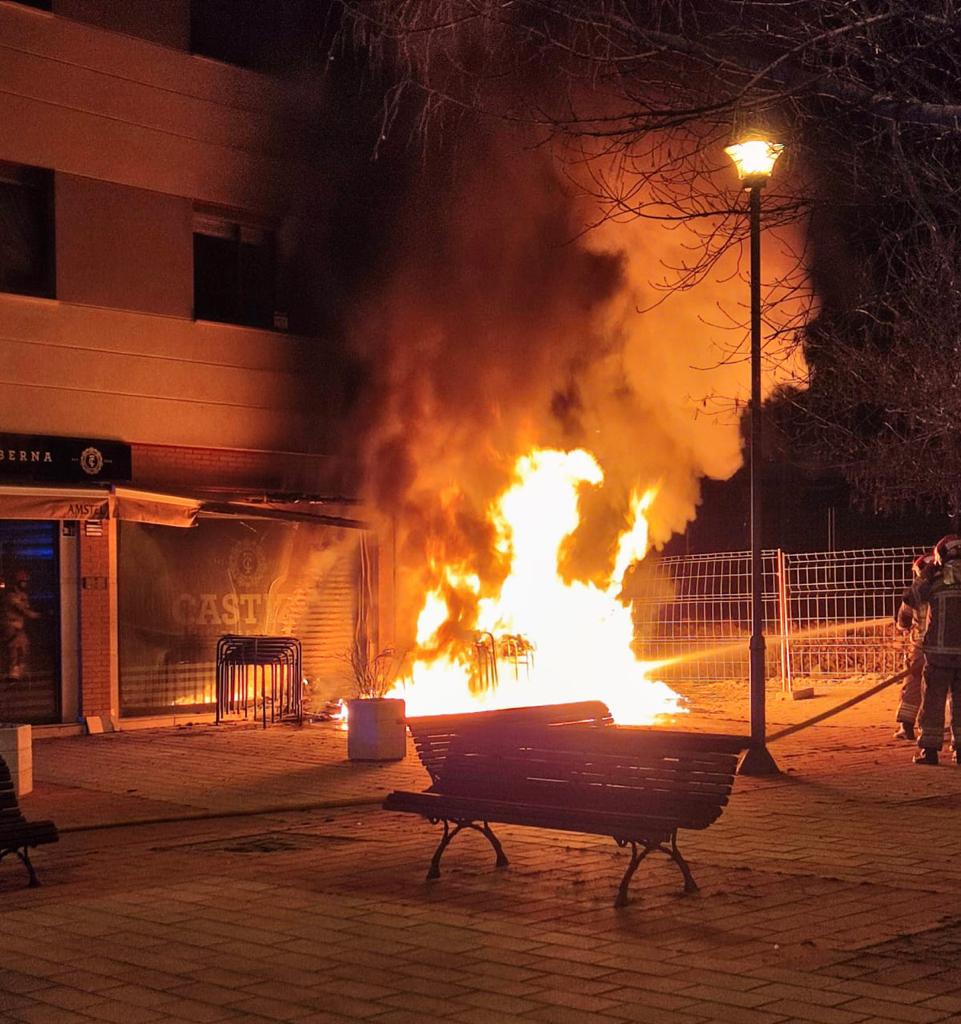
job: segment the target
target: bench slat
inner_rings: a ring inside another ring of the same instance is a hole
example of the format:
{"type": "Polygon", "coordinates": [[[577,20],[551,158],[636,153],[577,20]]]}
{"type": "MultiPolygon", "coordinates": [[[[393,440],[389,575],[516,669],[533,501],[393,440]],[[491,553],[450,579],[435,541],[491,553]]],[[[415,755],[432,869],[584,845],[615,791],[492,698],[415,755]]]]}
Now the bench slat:
{"type": "Polygon", "coordinates": [[[465,728],[456,738],[478,735],[492,742],[514,745],[532,746],[542,741],[545,748],[553,751],[565,749],[609,754],[626,753],[633,759],[643,757],[646,753],[726,764],[749,746],[750,737],[730,736],[718,736],[714,734],[686,734],[649,728],[615,725],[604,728],[594,728],[577,724],[552,729],[545,735],[543,726],[536,724],[508,723],[485,732],[475,732],[465,728]]]}
{"type": "Polygon", "coordinates": [[[629,840],[664,840],[678,827],[700,830],[708,827],[720,814],[720,807],[711,815],[692,816],[689,824],[679,825],[673,807],[661,807],[652,804],[646,813],[629,814],[535,804],[530,805],[505,801],[466,799],[439,794],[396,791],[386,797],[383,807],[388,810],[415,813],[425,817],[483,821],[614,837],[629,840]]]}
{"type": "Polygon", "coordinates": [[[439,785],[435,786],[435,792],[461,792],[468,785],[507,787],[537,783],[558,786],[605,786],[628,792],[655,790],[683,795],[694,794],[706,799],[719,799],[731,792],[732,777],[651,769],[633,770],[626,766],[606,766],[593,763],[585,765],[562,765],[543,762],[535,758],[527,760],[506,753],[486,755],[481,754],[453,755],[449,758],[439,785]]]}
{"type": "Polygon", "coordinates": [[[459,744],[447,757],[459,756],[462,768],[475,764],[482,770],[513,772],[517,765],[523,765],[528,774],[538,770],[558,778],[581,776],[587,774],[618,780],[624,783],[654,781],[699,783],[708,787],[729,785],[732,773],[736,766],[736,758],[724,754],[725,762],[677,760],[641,752],[634,761],[624,755],[582,754],[566,750],[551,751],[538,747],[515,747],[493,742],[481,750],[472,750],[470,744],[459,744]]]}
{"type": "Polygon", "coordinates": [[[460,734],[466,729],[483,728],[492,723],[502,725],[514,720],[531,724],[542,724],[587,722],[611,717],[609,710],[602,701],[581,701],[559,704],[511,708],[446,715],[420,716],[408,718],[408,725],[420,732],[460,734]]]}
{"type": "Polygon", "coordinates": [[[31,846],[54,842],[58,841],[59,834],[53,822],[49,821],[28,822],[14,829],[6,829],[0,825],[0,849],[21,846],[31,846]]]}
{"type": "Polygon", "coordinates": [[[577,809],[631,814],[636,813],[647,814],[652,806],[677,808],[678,817],[692,817],[699,820],[706,814],[713,814],[728,803],[728,796],[711,795],[706,797],[695,794],[653,789],[624,789],[603,784],[581,785],[543,781],[520,781],[515,784],[486,784],[481,780],[474,780],[461,785],[452,785],[436,795],[460,799],[491,800],[577,809]]]}
{"type": "Polygon", "coordinates": [[[455,783],[436,793],[464,798],[511,800],[528,803],[549,803],[553,805],[567,804],[573,807],[594,807],[631,813],[634,808],[656,801],[662,804],[672,804],[680,808],[712,808],[725,806],[730,798],[728,794],[702,794],[654,788],[634,789],[611,786],[603,783],[585,785],[545,781],[495,782],[488,784],[476,779],[455,783]]]}

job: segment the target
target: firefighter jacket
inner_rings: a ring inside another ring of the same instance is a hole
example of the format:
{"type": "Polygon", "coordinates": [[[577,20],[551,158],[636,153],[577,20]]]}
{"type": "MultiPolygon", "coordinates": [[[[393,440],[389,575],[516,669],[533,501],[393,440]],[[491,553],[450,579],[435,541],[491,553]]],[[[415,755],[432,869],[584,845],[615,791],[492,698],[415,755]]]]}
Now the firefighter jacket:
{"type": "Polygon", "coordinates": [[[909,629],[916,615],[919,619],[927,604],[927,627],[924,633],[923,649],[926,658],[933,664],[961,666],[961,561],[950,561],[932,578],[923,578],[915,582],[904,594],[898,616],[898,624],[909,629]]]}
{"type": "MultiPolygon", "coordinates": [[[[925,601],[916,607],[912,604],[912,587],[908,586],[902,593],[899,607],[895,613],[894,619],[897,626],[906,631],[910,631],[910,638],[912,646],[920,650],[928,624],[929,616],[929,607],[925,601]]],[[[915,581],[915,586],[922,581],[931,584],[939,574],[939,570],[932,566],[926,566],[922,573],[915,581]]]]}

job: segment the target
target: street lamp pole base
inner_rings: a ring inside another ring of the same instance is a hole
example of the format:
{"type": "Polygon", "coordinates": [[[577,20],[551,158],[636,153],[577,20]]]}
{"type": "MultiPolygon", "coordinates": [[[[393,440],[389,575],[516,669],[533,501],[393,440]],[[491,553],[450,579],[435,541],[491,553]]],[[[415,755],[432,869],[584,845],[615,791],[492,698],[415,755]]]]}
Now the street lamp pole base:
{"type": "Polygon", "coordinates": [[[781,771],[766,746],[750,746],[743,756],[737,768],[737,774],[751,776],[771,776],[780,775],[781,771]]]}

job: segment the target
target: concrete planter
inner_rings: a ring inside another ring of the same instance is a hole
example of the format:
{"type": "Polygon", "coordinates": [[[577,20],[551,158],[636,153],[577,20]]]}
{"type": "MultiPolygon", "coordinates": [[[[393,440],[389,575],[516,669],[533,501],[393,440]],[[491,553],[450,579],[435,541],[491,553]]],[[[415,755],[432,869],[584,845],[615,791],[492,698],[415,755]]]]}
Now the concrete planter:
{"type": "Polygon", "coordinates": [[[356,699],[348,701],[348,759],[362,761],[390,761],[403,759],[406,753],[405,701],[401,699],[382,698],[378,699],[356,699]]]}
{"type": "Polygon", "coordinates": [[[18,797],[31,792],[33,788],[32,747],[32,730],[30,725],[21,725],[0,723],[0,756],[9,768],[13,781],[15,791],[18,797]]]}

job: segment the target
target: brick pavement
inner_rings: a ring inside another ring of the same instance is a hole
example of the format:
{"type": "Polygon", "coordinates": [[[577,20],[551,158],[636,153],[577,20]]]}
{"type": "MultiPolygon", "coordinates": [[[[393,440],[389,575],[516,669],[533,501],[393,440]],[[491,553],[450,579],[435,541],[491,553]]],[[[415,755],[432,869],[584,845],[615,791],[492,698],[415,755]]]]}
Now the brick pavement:
{"type": "MultiPolygon", "coordinates": [[[[344,761],[344,738],[331,727],[217,730],[201,728],[39,742],[34,746],[39,790],[23,802],[29,816],[46,813],[77,829],[35,855],[45,887],[27,891],[16,864],[0,867],[0,1021],[51,1022],[279,1021],[404,1023],[439,1020],[479,1024],[501,1021],[779,1024],[961,1021],[961,832],[952,823],[961,804],[961,767],[914,768],[909,748],[890,740],[895,694],[889,693],[771,747],[785,773],[776,779],[738,779],[731,803],[718,823],[703,833],[682,833],[681,846],[702,886],[699,895],[683,896],[676,869],[660,857],[644,862],[632,887],[635,902],[619,912],[610,907],[626,856],[608,840],[514,828],[500,829],[512,867],[495,872],[488,845],[476,835],[458,838],[445,858],[443,879],[429,885],[422,880],[436,832],[418,818],[384,813],[368,802],[393,785],[423,784],[423,773],[413,760],[390,766],[357,766],[344,761]],[[102,830],[88,825],[179,816],[188,819],[102,830]],[[342,806],[297,809],[326,800],[342,806]]],[[[826,703],[771,701],[771,719],[784,722],[821,711],[826,703]]]]}

